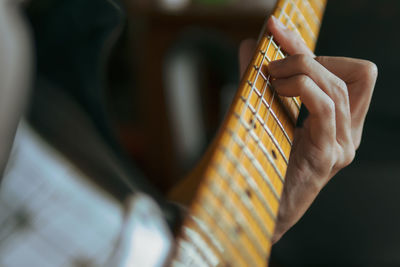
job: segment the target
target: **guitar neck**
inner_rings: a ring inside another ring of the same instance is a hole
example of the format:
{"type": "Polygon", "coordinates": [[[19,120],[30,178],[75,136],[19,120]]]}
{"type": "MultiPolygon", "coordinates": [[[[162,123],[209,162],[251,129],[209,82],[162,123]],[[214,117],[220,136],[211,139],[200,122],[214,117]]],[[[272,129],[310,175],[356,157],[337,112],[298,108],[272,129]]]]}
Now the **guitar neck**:
{"type": "MultiPolygon", "coordinates": [[[[271,87],[267,66],[271,61],[284,58],[284,54],[272,36],[263,33],[252,60],[242,81],[227,117],[214,144],[195,197],[192,201],[188,214],[183,223],[182,228],[177,240],[177,251],[172,261],[173,266],[183,265],[230,266],[266,266],[270,254],[271,242],[274,230],[294,135],[295,123],[300,110],[301,103],[299,98],[286,98],[278,96],[271,87]]],[[[326,1],[322,0],[279,0],[272,14],[289,28],[299,33],[310,48],[314,49],[326,1]]]]}

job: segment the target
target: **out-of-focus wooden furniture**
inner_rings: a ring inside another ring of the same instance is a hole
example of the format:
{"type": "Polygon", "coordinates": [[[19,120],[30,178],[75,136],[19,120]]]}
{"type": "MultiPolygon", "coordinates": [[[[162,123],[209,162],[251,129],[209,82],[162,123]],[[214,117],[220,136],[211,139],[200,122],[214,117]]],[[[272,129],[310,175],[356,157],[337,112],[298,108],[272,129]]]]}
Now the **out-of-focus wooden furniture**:
{"type": "Polygon", "coordinates": [[[121,140],[131,153],[133,159],[138,163],[145,173],[164,193],[183,175],[176,162],[176,152],[174,148],[171,127],[166,106],[163,78],[163,67],[165,56],[168,50],[174,43],[182,32],[189,27],[194,26],[198,28],[213,29],[227,39],[238,46],[241,40],[251,37],[256,39],[264,20],[269,11],[257,9],[233,7],[227,8],[223,6],[192,6],[178,12],[171,12],[159,9],[127,2],[127,14],[129,22],[128,30],[131,38],[130,46],[134,50],[132,60],[137,71],[135,77],[136,92],[135,99],[131,101],[137,105],[135,112],[139,112],[141,119],[133,123],[125,121],[119,129],[121,140]]]}

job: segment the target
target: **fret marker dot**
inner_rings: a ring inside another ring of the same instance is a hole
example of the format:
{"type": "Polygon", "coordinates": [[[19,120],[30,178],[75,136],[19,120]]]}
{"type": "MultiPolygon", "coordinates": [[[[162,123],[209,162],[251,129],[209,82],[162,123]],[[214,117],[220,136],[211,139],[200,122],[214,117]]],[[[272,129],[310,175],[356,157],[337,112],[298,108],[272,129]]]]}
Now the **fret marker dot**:
{"type": "Polygon", "coordinates": [[[235,232],[238,236],[239,235],[241,234],[242,230],[242,228],[238,225],[237,227],[236,225],[235,232]]]}
{"type": "Polygon", "coordinates": [[[277,155],[275,151],[275,150],[270,151],[272,152],[272,155],[276,161],[277,158],[277,155]]]}
{"type": "Polygon", "coordinates": [[[252,197],[252,194],[250,190],[248,189],[245,190],[246,195],[250,198],[252,197]]]}

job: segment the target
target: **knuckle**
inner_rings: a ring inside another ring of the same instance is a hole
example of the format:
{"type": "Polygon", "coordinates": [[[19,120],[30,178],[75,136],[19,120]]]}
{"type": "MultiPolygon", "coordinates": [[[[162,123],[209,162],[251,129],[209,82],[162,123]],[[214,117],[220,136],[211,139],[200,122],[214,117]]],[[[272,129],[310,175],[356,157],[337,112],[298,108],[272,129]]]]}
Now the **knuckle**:
{"type": "Polygon", "coordinates": [[[342,99],[348,99],[348,91],[347,84],[342,80],[338,78],[336,79],[335,79],[333,87],[334,89],[335,94],[341,98],[342,99]]]}
{"type": "Polygon", "coordinates": [[[363,74],[368,78],[372,80],[376,80],[376,79],[378,75],[378,68],[376,64],[370,61],[366,61],[368,60],[364,61],[363,74]]]}
{"type": "Polygon", "coordinates": [[[296,82],[298,85],[301,92],[302,94],[306,90],[311,86],[311,80],[308,76],[304,75],[299,75],[297,76],[296,77],[296,82]]]}
{"type": "Polygon", "coordinates": [[[296,55],[295,56],[295,61],[297,65],[303,68],[305,68],[309,67],[310,63],[310,59],[312,58],[304,54],[298,54],[296,55]]]}
{"type": "Polygon", "coordinates": [[[334,150],[334,146],[331,144],[325,144],[323,148],[319,148],[317,149],[311,150],[309,154],[313,160],[310,163],[310,164],[312,168],[315,172],[320,174],[323,175],[329,172],[335,165],[336,160],[335,156],[336,154],[334,150]]]}
{"type": "Polygon", "coordinates": [[[310,78],[308,76],[304,75],[298,75],[297,77],[297,81],[301,86],[305,86],[306,87],[310,86],[310,78]]]}
{"type": "Polygon", "coordinates": [[[322,114],[324,114],[330,117],[335,115],[335,103],[331,98],[327,97],[324,100],[324,102],[321,109],[322,114]]]}
{"type": "Polygon", "coordinates": [[[344,150],[342,162],[342,166],[345,167],[349,165],[353,162],[356,153],[354,147],[349,145],[344,150]]]}

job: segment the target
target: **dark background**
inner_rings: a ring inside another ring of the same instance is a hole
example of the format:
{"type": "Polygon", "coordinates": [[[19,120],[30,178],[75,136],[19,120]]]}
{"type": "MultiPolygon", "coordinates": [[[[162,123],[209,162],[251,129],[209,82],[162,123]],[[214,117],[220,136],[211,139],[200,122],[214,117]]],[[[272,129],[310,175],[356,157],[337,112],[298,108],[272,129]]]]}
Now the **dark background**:
{"type": "Polygon", "coordinates": [[[311,264],[317,264],[371,266],[400,266],[400,193],[400,157],[399,153],[400,115],[398,100],[400,96],[398,81],[399,74],[397,50],[400,46],[399,25],[400,1],[377,1],[335,0],[329,1],[317,49],[317,54],[324,55],[347,56],[368,59],[376,63],[379,70],[379,75],[365,127],[362,143],[354,163],[334,177],[321,193],[311,208],[295,227],[287,233],[281,241],[274,247],[273,254],[276,260],[286,266],[307,266],[311,264]]]}

